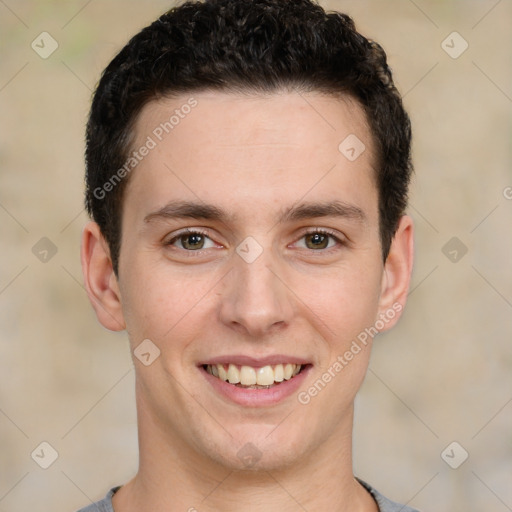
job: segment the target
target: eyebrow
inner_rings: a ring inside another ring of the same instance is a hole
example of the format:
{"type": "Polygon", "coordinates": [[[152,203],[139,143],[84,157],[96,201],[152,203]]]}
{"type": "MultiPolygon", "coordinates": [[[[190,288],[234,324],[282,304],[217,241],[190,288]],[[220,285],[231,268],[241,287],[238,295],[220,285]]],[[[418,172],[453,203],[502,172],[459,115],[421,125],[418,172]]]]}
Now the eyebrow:
{"type": "MultiPolygon", "coordinates": [[[[367,223],[367,217],[365,213],[362,209],[355,205],[336,200],[327,202],[304,202],[287,208],[281,211],[278,218],[278,223],[281,223],[323,217],[333,217],[344,218],[362,223],[367,223]]],[[[157,220],[173,219],[180,218],[203,219],[207,220],[218,221],[225,223],[233,220],[235,216],[229,214],[223,210],[213,205],[199,202],[179,201],[171,201],[161,208],[145,216],[144,222],[147,223],[157,220]]]]}
{"type": "Polygon", "coordinates": [[[160,219],[188,218],[197,219],[204,219],[222,221],[226,220],[227,215],[224,211],[212,205],[185,201],[171,201],[158,210],[147,215],[144,219],[145,223],[160,219]]]}
{"type": "Polygon", "coordinates": [[[280,215],[279,222],[293,221],[302,220],[310,218],[329,217],[336,217],[345,218],[349,220],[354,220],[363,223],[367,222],[367,216],[360,207],[340,201],[328,201],[330,202],[312,203],[302,203],[287,209],[280,215]]]}

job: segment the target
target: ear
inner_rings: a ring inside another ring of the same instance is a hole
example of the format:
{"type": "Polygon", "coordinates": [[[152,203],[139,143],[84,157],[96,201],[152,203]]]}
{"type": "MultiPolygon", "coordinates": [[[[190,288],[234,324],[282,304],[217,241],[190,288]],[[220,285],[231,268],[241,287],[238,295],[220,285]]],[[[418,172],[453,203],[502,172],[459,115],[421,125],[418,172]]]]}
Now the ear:
{"type": "Polygon", "coordinates": [[[108,329],[114,331],[123,331],[126,327],[123,315],[117,278],[113,270],[112,262],[108,245],[103,236],[98,225],[91,221],[85,227],[82,234],[81,256],[82,268],[86,290],[91,303],[101,324],[108,329]]]}
{"type": "Polygon", "coordinates": [[[384,266],[379,304],[379,319],[384,314],[386,318],[385,326],[382,330],[386,330],[395,325],[401,315],[407,299],[412,269],[414,252],[413,231],[413,222],[410,216],[404,215],[400,220],[396,232],[392,241],[389,253],[384,266]]]}

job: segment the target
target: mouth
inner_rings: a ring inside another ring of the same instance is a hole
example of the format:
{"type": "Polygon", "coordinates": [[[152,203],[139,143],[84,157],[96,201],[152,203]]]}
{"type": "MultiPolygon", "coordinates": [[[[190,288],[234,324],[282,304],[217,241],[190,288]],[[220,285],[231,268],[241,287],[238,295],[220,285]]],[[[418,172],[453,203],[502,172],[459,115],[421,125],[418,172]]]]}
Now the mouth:
{"type": "Polygon", "coordinates": [[[241,355],[237,356],[219,357],[209,361],[203,361],[198,367],[214,393],[231,403],[247,407],[269,407],[274,406],[292,397],[304,383],[313,365],[307,361],[291,357],[275,355],[260,359],[255,359],[241,355]]]}
{"type": "Polygon", "coordinates": [[[256,367],[245,365],[241,366],[231,363],[225,364],[207,364],[203,365],[203,369],[209,374],[224,382],[228,383],[239,388],[252,389],[269,389],[280,385],[284,382],[290,381],[303,371],[307,365],[290,363],[281,363],[274,365],[267,365],[260,367],[256,367]]]}

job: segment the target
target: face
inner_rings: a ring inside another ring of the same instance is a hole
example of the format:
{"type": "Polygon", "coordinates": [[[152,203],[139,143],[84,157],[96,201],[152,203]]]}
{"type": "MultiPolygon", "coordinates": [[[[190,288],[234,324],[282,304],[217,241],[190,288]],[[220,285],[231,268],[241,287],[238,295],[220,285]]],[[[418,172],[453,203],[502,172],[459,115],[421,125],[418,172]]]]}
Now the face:
{"type": "MultiPolygon", "coordinates": [[[[403,219],[386,265],[382,262],[372,140],[362,111],[355,101],[314,94],[282,93],[263,96],[205,92],[149,103],[137,118],[135,147],[152,146],[133,171],[124,196],[122,236],[118,278],[108,268],[108,251],[103,243],[97,245],[97,251],[105,250],[102,279],[110,298],[97,310],[107,328],[127,328],[132,351],[145,353],[145,365],[134,356],[137,379],[137,400],[142,443],[145,437],[165,438],[176,452],[188,452],[228,468],[256,467],[273,470],[335,450],[351,432],[353,400],[366,372],[373,333],[393,326],[400,313],[410,272],[410,223],[403,219]],[[179,110],[169,134],[161,127],[179,110]],[[355,159],[361,148],[354,135],[364,144],[365,150],[355,159]]],[[[88,270],[94,276],[94,256],[88,270]]],[[[85,254],[94,252],[86,242],[85,254]]]]}

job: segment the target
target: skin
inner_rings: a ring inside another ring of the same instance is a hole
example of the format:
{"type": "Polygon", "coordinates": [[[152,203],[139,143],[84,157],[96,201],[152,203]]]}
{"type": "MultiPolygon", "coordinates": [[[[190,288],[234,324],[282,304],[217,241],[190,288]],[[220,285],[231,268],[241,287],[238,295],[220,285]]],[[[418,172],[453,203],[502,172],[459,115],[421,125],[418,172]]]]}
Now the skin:
{"type": "MultiPolygon", "coordinates": [[[[298,401],[297,393],[308,389],[351,345],[354,339],[396,304],[405,305],[413,257],[413,230],[411,218],[402,216],[386,263],[382,263],[372,140],[362,110],[355,101],[313,93],[284,92],[265,95],[206,92],[192,94],[198,105],[140,162],[132,174],[124,195],[122,240],[118,276],[113,271],[108,248],[95,222],[87,225],[83,232],[82,257],[86,288],[100,322],[108,329],[128,331],[132,351],[145,339],[150,339],[162,353],[149,367],[135,360],[140,460],[138,475],[116,493],[113,502],[116,512],[143,510],[166,511],[233,511],[241,509],[256,512],[310,510],[377,511],[375,501],[353,477],[351,449],[354,399],[368,367],[371,343],[364,347],[306,406],[298,401]],[[217,393],[198,370],[199,362],[230,353],[258,357],[276,353],[303,358],[313,364],[299,390],[275,405],[262,407],[239,406],[217,393]],[[162,208],[177,201],[211,205],[225,213],[223,219],[189,218],[158,215],[162,208]],[[322,205],[338,201],[361,215],[305,215],[301,218],[283,218],[283,213],[300,205],[322,205]],[[352,163],[337,148],[350,133],[365,143],[366,150],[352,163]],[[236,254],[237,245],[250,235],[264,251],[250,264],[236,254]],[[184,228],[198,229],[208,237],[204,249],[183,249],[190,237],[178,238],[184,228]],[[341,242],[329,236],[326,248],[317,248],[305,234],[319,229],[331,231],[341,242]],[[261,458],[250,468],[236,454],[249,442],[256,447],[261,458]]],[[[141,112],[135,127],[138,148],[157,126],[190,98],[185,95],[149,103],[141,112]]],[[[391,328],[401,316],[398,312],[384,327],[391,328]]]]}

